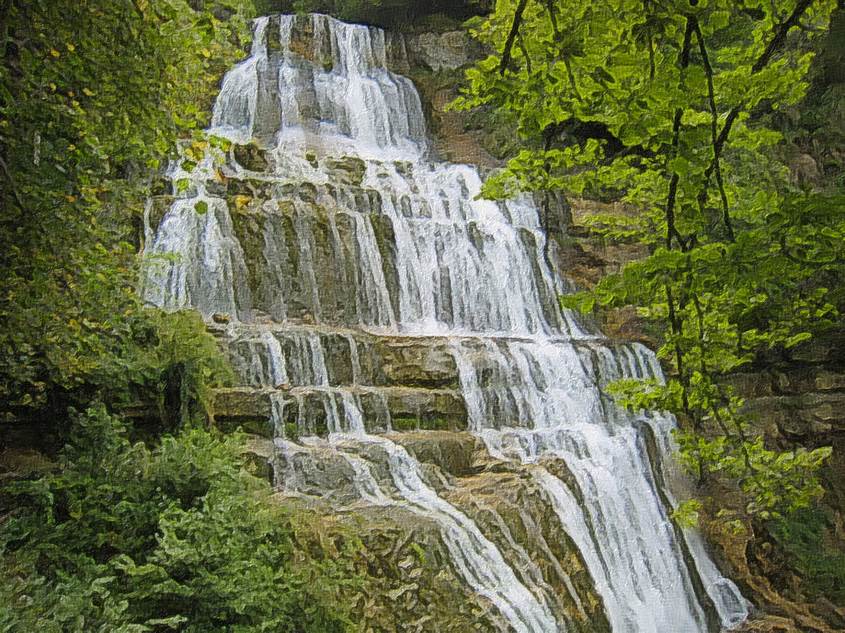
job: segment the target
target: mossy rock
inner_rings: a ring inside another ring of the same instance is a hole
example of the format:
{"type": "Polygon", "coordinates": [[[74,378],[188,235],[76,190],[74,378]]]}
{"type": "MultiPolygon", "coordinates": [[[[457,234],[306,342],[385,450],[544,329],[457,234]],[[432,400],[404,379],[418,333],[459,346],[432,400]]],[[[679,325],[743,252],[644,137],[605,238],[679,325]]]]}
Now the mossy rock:
{"type": "Polygon", "coordinates": [[[246,196],[255,198],[268,199],[273,197],[274,183],[252,178],[232,178],[227,181],[225,188],[225,195],[230,196],[246,196]]]}
{"type": "Polygon", "coordinates": [[[155,233],[163,219],[172,206],[175,200],[175,197],[171,195],[159,195],[152,197],[149,218],[150,227],[155,233]]]}
{"type": "Polygon", "coordinates": [[[474,465],[474,456],[478,443],[477,438],[467,432],[433,431],[424,431],[416,432],[410,431],[392,435],[391,439],[402,446],[420,462],[435,465],[446,473],[459,477],[473,474],[477,471],[474,465]]]}
{"type": "Polygon", "coordinates": [[[267,151],[261,148],[256,143],[252,143],[245,145],[233,145],[233,154],[235,159],[239,165],[248,170],[258,172],[264,172],[269,169],[270,163],[267,156],[267,151]]]}
{"type": "Polygon", "coordinates": [[[277,195],[281,198],[296,198],[304,202],[316,203],[318,196],[318,188],[314,183],[308,182],[301,182],[297,184],[289,183],[280,186],[277,195]]]}
{"type": "Polygon", "coordinates": [[[333,180],[337,183],[361,187],[366,170],[366,163],[360,158],[348,156],[337,158],[328,158],[325,162],[325,167],[329,170],[333,180]]]}

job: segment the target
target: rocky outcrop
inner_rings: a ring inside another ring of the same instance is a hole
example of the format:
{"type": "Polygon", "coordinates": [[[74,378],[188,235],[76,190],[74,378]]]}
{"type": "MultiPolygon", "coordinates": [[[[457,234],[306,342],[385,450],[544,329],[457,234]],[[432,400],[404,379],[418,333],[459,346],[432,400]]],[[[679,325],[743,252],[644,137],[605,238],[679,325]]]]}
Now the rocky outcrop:
{"type": "Polygon", "coordinates": [[[483,56],[484,52],[480,44],[466,32],[461,30],[442,33],[427,32],[409,36],[406,41],[414,62],[423,67],[435,72],[446,70],[456,70],[474,63],[483,56]]]}
{"type": "Polygon", "coordinates": [[[593,582],[575,546],[560,525],[556,515],[550,511],[550,504],[532,478],[528,467],[500,463],[490,465],[481,474],[460,480],[452,490],[444,492],[444,498],[468,514],[514,563],[527,574],[535,574],[542,578],[543,583],[553,588],[557,611],[568,614],[568,631],[597,633],[610,630],[604,614],[601,601],[594,593],[593,582]]]}
{"type": "Polygon", "coordinates": [[[817,337],[780,355],[760,358],[754,366],[731,375],[727,381],[746,402],[747,409],[767,436],[776,440],[820,444],[845,437],[845,331],[834,331],[817,337]]]}
{"type": "MultiPolygon", "coordinates": [[[[293,439],[303,436],[327,437],[333,430],[332,409],[338,410],[341,406],[338,392],[329,388],[306,387],[275,389],[231,388],[216,390],[213,407],[215,423],[220,429],[229,432],[240,428],[246,432],[270,438],[279,433],[276,424],[281,422],[286,437],[293,439]],[[273,398],[281,405],[282,411],[280,420],[274,421],[273,398]]],[[[366,431],[376,433],[389,431],[430,430],[467,430],[467,414],[463,399],[457,391],[398,387],[369,388],[359,387],[348,390],[356,399],[364,415],[366,431]]]]}
{"type": "MultiPolygon", "coordinates": [[[[275,482],[297,490],[298,497],[279,496],[285,504],[299,504],[321,517],[329,533],[347,526],[363,544],[359,564],[366,577],[358,599],[360,621],[368,631],[511,631],[494,606],[484,597],[467,589],[443,540],[443,525],[393,501],[391,478],[382,462],[385,456],[378,444],[366,448],[351,441],[332,445],[288,445],[274,470],[287,480],[275,482]],[[358,470],[354,466],[356,455],[367,460],[373,475],[387,494],[378,504],[362,502],[358,470]]],[[[387,434],[387,438],[408,450],[423,465],[423,476],[447,502],[467,515],[499,549],[527,585],[553,589],[546,594],[568,631],[576,633],[598,633],[610,631],[599,599],[579,553],[564,531],[532,476],[533,467],[492,460],[480,439],[467,433],[434,431],[387,434]]],[[[257,473],[263,473],[260,463],[280,459],[270,441],[253,438],[244,447],[257,473]]],[[[324,549],[333,541],[323,535],[311,545],[324,549]]]]}
{"type": "Polygon", "coordinates": [[[363,506],[340,513],[335,508],[315,499],[292,498],[280,495],[278,500],[288,506],[298,506],[314,515],[321,526],[320,534],[300,534],[301,546],[322,550],[331,555],[331,543],[336,539],[346,539],[352,533],[360,544],[353,561],[364,581],[362,586],[350,588],[356,606],[353,617],[362,630],[383,633],[465,633],[471,631],[490,633],[507,633],[512,629],[490,601],[471,591],[452,567],[449,554],[442,541],[439,525],[399,506],[363,506]]]}
{"type": "Polygon", "coordinates": [[[757,611],[749,621],[737,629],[738,633],[843,633],[845,629],[845,609],[824,598],[810,598],[801,591],[802,580],[784,557],[783,553],[763,526],[753,526],[747,523],[740,529],[727,525],[724,520],[715,516],[716,512],[732,505],[730,493],[722,492],[719,507],[709,507],[702,528],[726,568],[731,570],[731,576],[740,586],[744,595],[754,603],[757,611]]]}

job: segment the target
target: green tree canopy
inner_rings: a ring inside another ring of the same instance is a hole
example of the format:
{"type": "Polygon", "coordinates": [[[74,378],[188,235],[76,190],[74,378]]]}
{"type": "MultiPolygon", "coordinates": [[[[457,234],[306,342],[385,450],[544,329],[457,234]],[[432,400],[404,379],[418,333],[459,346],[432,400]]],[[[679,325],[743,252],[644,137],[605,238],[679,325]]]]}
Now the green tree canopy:
{"type": "Polygon", "coordinates": [[[742,413],[742,403],[720,378],[751,362],[762,349],[789,349],[836,322],[842,304],[843,244],[845,240],[845,200],[841,192],[804,192],[791,185],[779,149],[781,135],[765,123],[768,115],[798,102],[805,93],[812,54],[807,42],[826,29],[835,4],[832,0],[673,0],[604,0],[582,4],[551,0],[501,0],[492,16],[475,24],[475,35],[497,51],[468,72],[469,86],[456,105],[465,109],[487,104],[512,115],[529,144],[486,184],[485,194],[498,198],[520,191],[557,191],[617,198],[638,212],[627,217],[593,216],[592,229],[612,239],[636,240],[647,246],[650,255],[603,279],[594,291],[565,299],[566,305],[588,311],[632,305],[663,330],[659,355],[672,372],[667,385],[627,381],[615,386],[617,395],[626,406],[667,409],[681,415],[687,431],[679,435],[683,460],[697,476],[725,473],[748,495],[748,513],[768,516],[808,504],[821,490],[814,474],[831,449],[780,451],[765,444],[742,413]]]}
{"type": "Polygon", "coordinates": [[[48,0],[7,0],[0,4],[0,34],[3,56],[0,72],[0,198],[4,211],[0,226],[0,385],[0,417],[8,419],[62,413],[69,403],[87,403],[91,397],[125,392],[129,385],[144,381],[143,349],[157,345],[157,321],[141,310],[135,291],[143,205],[155,174],[174,153],[177,138],[193,134],[207,122],[214,92],[225,69],[243,54],[253,10],[251,0],[192,2],[185,0],[81,0],[73,3],[48,0]]]}

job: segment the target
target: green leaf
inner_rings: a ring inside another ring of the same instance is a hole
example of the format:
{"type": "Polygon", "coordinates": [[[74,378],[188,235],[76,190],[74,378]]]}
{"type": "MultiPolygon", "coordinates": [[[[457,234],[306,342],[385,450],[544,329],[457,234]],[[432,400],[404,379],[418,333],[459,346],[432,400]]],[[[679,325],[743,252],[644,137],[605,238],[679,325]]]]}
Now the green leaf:
{"type": "Polygon", "coordinates": [[[806,341],[812,339],[812,334],[808,332],[802,332],[789,337],[784,343],[784,347],[788,349],[794,347],[799,344],[806,341]]]}

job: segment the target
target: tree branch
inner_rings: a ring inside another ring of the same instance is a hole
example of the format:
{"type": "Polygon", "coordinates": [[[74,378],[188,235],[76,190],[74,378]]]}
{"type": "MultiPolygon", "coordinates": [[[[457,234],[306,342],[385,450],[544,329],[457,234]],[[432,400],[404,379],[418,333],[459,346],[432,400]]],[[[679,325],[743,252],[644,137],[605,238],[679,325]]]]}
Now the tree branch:
{"type": "MultiPolygon", "coordinates": [[[[718,120],[719,114],[715,99],[714,74],[705,43],[703,34],[697,19],[693,18],[694,30],[697,39],[708,86],[708,100],[711,113],[711,136],[714,154],[712,162],[722,205],[723,220],[730,241],[734,243],[735,237],[730,214],[729,206],[722,175],[719,155],[716,149],[716,145],[718,138],[718,120]]],[[[705,186],[701,193],[705,196],[707,187],[705,186]]]]}
{"type": "MultiPolygon", "coordinates": [[[[784,42],[789,31],[796,26],[803,15],[816,0],[799,0],[791,15],[780,25],[764,51],[753,65],[751,71],[752,76],[763,70],[770,61],[774,54],[784,42]]],[[[714,159],[708,167],[704,175],[706,188],[716,168],[716,163],[724,147],[733,125],[744,107],[744,103],[740,103],[729,111],[721,131],[714,145],[714,159]]]]}
{"type": "Polygon", "coordinates": [[[700,427],[700,422],[697,416],[692,415],[689,403],[689,378],[686,373],[685,368],[684,355],[679,340],[683,330],[683,324],[677,313],[670,282],[667,280],[664,285],[665,290],[670,324],[675,340],[673,344],[676,360],[676,365],[678,373],[678,378],[682,387],[681,394],[683,411],[692,421],[696,428],[700,427]]]}
{"type": "Polygon", "coordinates": [[[524,11],[527,5],[528,0],[520,0],[515,13],[514,19],[503,50],[499,68],[499,74],[503,77],[510,63],[514,44],[522,22],[524,11]]]}
{"type": "MultiPolygon", "coordinates": [[[[666,243],[667,249],[671,250],[673,238],[677,240],[679,245],[683,248],[683,240],[675,225],[675,209],[678,185],[681,176],[674,171],[670,180],[665,213],[667,224],[666,243]]],[[[693,20],[688,16],[683,44],[679,58],[679,64],[682,71],[689,66],[691,42],[693,30],[693,20]]],[[[679,107],[675,111],[673,123],[673,135],[672,139],[673,157],[677,152],[680,142],[680,137],[683,109],[679,107]]]]}

